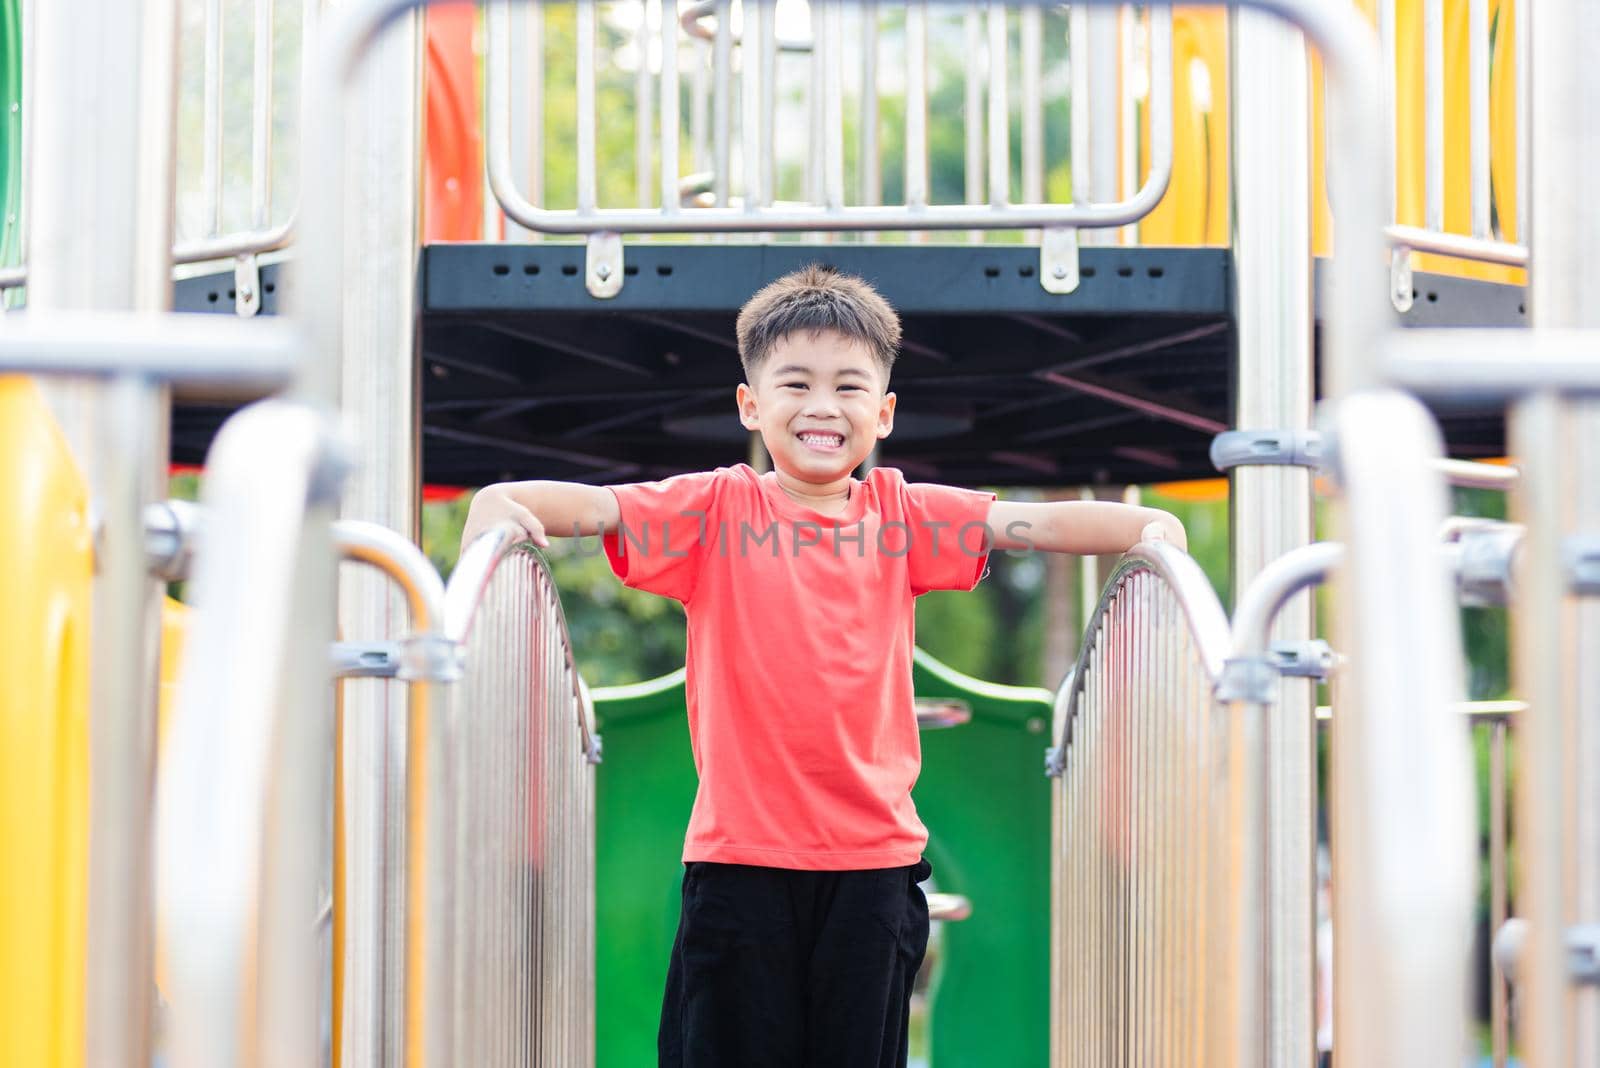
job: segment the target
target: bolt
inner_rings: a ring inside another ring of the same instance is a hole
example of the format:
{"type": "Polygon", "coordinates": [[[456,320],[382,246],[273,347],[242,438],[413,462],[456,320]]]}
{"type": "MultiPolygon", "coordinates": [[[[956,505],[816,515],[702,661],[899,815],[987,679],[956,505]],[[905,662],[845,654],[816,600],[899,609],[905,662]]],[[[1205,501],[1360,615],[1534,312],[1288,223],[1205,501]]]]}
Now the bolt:
{"type": "Polygon", "coordinates": [[[255,293],[253,288],[247,286],[239,289],[239,296],[241,301],[245,303],[251,303],[255,298],[255,293]]]}
{"type": "Polygon", "coordinates": [[[604,281],[608,279],[611,273],[611,269],[608,265],[602,264],[596,267],[596,276],[599,280],[604,281]]]}
{"type": "Polygon", "coordinates": [[[1059,280],[1067,278],[1068,273],[1067,268],[1063,265],[1057,264],[1052,271],[1053,277],[1059,280]]]}

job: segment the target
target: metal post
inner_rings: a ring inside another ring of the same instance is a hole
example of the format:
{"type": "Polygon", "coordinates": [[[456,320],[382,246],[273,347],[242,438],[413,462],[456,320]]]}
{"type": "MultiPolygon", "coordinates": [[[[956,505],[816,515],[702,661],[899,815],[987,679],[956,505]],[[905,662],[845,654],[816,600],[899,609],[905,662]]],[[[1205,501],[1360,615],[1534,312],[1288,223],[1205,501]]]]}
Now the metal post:
{"type": "MultiPolygon", "coordinates": [[[[148,1063],[151,1054],[152,928],[152,827],[159,588],[147,578],[143,548],[143,508],[163,492],[167,446],[167,393],[142,379],[129,378],[100,385],[53,385],[46,387],[86,477],[103,526],[94,592],[89,738],[90,782],[85,1046],[88,1065],[148,1063]]],[[[172,0],[100,0],[76,5],[34,5],[29,139],[30,265],[29,305],[31,310],[163,309],[169,306],[176,104],[177,9],[172,0]]],[[[75,916],[60,921],[74,926],[85,921],[75,916]]]]}
{"type": "MultiPolygon", "coordinates": [[[[1311,427],[1314,395],[1310,209],[1310,111],[1308,66],[1303,36],[1277,19],[1254,12],[1233,13],[1230,53],[1234,298],[1238,340],[1236,428],[1300,431],[1311,427]]],[[[1264,879],[1266,976],[1265,1055],[1267,1064],[1304,1065],[1314,1060],[1315,805],[1316,801],[1314,690],[1310,679],[1284,679],[1274,712],[1255,725],[1264,749],[1246,755],[1265,778],[1265,869],[1252,874],[1264,879]]],[[[1312,480],[1309,468],[1295,466],[1242,466],[1231,471],[1230,492],[1234,604],[1265,565],[1312,540],[1312,480]]],[[[1306,595],[1280,614],[1274,638],[1299,641],[1313,636],[1312,602],[1306,595]]]]}
{"type": "MultiPolygon", "coordinates": [[[[359,67],[346,101],[344,289],[340,407],[358,450],[340,516],[373,522],[415,539],[418,525],[417,283],[422,16],[408,12],[380,35],[359,67]]],[[[345,852],[342,963],[342,1062],[347,1065],[399,1064],[403,1055],[405,851],[405,757],[406,699],[402,688],[387,680],[359,679],[345,682],[342,765],[345,852]]],[[[381,639],[403,635],[407,606],[391,584],[373,573],[347,570],[340,578],[341,633],[381,639]]]]}
{"type": "MultiPolygon", "coordinates": [[[[1567,972],[1566,927],[1600,921],[1600,860],[1583,854],[1600,840],[1600,771],[1591,764],[1600,748],[1600,678],[1593,660],[1600,654],[1600,613],[1591,601],[1574,602],[1566,586],[1562,548],[1566,535],[1600,531],[1600,411],[1595,404],[1538,396],[1523,402],[1512,414],[1512,435],[1524,462],[1524,492],[1514,498],[1528,527],[1514,649],[1517,690],[1534,712],[1518,719],[1518,912],[1529,921],[1528,953],[1524,956],[1521,1028],[1529,1063],[1542,1066],[1595,1063],[1600,1057],[1600,989],[1576,986],[1567,972]]],[[[1593,109],[1600,100],[1600,72],[1593,59],[1600,40],[1600,12],[1583,0],[1545,0],[1518,33],[1531,33],[1531,227],[1530,312],[1536,328],[1593,328],[1600,324],[1591,289],[1600,279],[1600,257],[1591,239],[1600,216],[1585,190],[1584,170],[1600,163],[1600,148],[1592,138],[1593,109]]]]}
{"type": "MultiPolygon", "coordinates": [[[[1074,55],[1078,62],[1087,61],[1085,108],[1089,116],[1086,139],[1088,154],[1086,165],[1087,188],[1081,194],[1075,191],[1075,199],[1109,203],[1118,199],[1119,141],[1121,84],[1119,74],[1119,14],[1117,9],[1104,5],[1090,6],[1085,16],[1085,47],[1075,47],[1074,55]]],[[[1112,244],[1118,239],[1114,230],[1096,230],[1079,234],[1082,244],[1112,244]]]]}

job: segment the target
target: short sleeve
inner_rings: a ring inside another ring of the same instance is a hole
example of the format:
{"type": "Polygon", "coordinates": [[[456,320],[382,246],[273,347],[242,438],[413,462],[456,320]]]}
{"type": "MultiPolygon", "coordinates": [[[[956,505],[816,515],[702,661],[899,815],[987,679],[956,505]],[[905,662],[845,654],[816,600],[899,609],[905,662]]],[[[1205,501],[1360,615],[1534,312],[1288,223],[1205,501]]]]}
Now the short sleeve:
{"type": "Polygon", "coordinates": [[[986,517],[995,494],[933,484],[910,483],[903,486],[905,519],[910,531],[907,558],[910,581],[914,595],[936,590],[969,590],[975,587],[985,572],[989,543],[986,517]]]}
{"type": "Polygon", "coordinates": [[[711,518],[717,495],[719,471],[680,475],[661,481],[627,484],[610,487],[619,504],[620,527],[603,535],[606,557],[617,577],[627,586],[687,602],[693,594],[704,557],[707,529],[714,529],[715,520],[711,518]]]}

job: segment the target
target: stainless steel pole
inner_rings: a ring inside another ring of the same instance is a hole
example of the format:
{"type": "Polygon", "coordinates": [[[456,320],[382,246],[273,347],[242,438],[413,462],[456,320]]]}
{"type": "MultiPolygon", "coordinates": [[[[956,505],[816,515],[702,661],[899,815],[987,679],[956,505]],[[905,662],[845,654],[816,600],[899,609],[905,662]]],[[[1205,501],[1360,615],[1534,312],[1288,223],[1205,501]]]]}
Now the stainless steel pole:
{"type": "MultiPolygon", "coordinates": [[[[1593,403],[1534,396],[1512,412],[1512,437],[1524,457],[1525,492],[1514,498],[1528,527],[1514,643],[1516,688],[1533,710],[1518,720],[1518,910],[1529,922],[1528,952],[1523,967],[1521,1034],[1531,1065],[1595,1064],[1600,1058],[1600,989],[1575,985],[1569,974],[1564,934],[1570,925],[1600,922],[1600,859],[1584,852],[1600,848],[1600,770],[1589,764],[1600,748],[1600,605],[1572,599],[1565,583],[1564,538],[1600,528],[1600,409],[1593,403]]],[[[1537,328],[1595,328],[1600,322],[1591,291],[1600,280],[1600,256],[1592,237],[1600,216],[1587,191],[1586,170],[1600,162],[1593,126],[1600,88],[1594,49],[1600,45],[1600,11],[1582,0],[1545,0],[1518,31],[1531,34],[1531,146],[1530,313],[1537,328]]]]}
{"type": "MultiPolygon", "coordinates": [[[[46,388],[81,466],[102,525],[94,590],[89,733],[89,846],[85,1052],[89,1066],[147,1063],[151,1057],[153,842],[152,836],[159,589],[147,576],[143,547],[143,509],[164,490],[168,410],[166,392],[146,380],[130,377],[102,385],[52,384],[46,388]]],[[[177,10],[173,0],[94,0],[79,5],[35,4],[30,113],[30,310],[134,309],[156,311],[169,307],[176,103],[177,10]]]]}
{"type": "MultiPolygon", "coordinates": [[[[1300,33],[1277,19],[1250,11],[1235,11],[1231,20],[1232,239],[1237,357],[1235,426],[1241,429],[1306,430],[1312,425],[1313,359],[1309,76],[1305,43],[1300,33]]],[[[1244,756],[1255,763],[1250,773],[1265,775],[1265,869],[1251,876],[1264,879],[1265,1015],[1266,1064],[1307,1065],[1314,1060],[1315,805],[1316,793],[1314,690],[1310,679],[1283,679],[1275,710],[1256,725],[1264,749],[1244,756]]],[[[1229,484],[1233,603],[1268,563],[1312,540],[1313,490],[1310,469],[1297,466],[1245,466],[1234,469],[1229,484]]],[[[1312,601],[1306,594],[1279,615],[1275,639],[1301,641],[1313,636],[1312,601]]]]}
{"type": "MultiPolygon", "coordinates": [[[[341,518],[371,521],[415,539],[419,520],[419,448],[416,278],[418,269],[422,16],[407,12],[375,40],[346,97],[344,287],[340,407],[357,448],[353,473],[342,501],[341,518]]],[[[406,693],[402,686],[389,680],[356,679],[345,681],[342,768],[345,856],[343,945],[342,1058],[345,1065],[396,1065],[403,1061],[404,995],[406,693]]],[[[367,569],[345,569],[339,580],[341,633],[376,638],[399,638],[406,629],[406,605],[391,583],[367,569]]],[[[337,101],[321,101],[313,106],[337,107],[337,101]]]]}

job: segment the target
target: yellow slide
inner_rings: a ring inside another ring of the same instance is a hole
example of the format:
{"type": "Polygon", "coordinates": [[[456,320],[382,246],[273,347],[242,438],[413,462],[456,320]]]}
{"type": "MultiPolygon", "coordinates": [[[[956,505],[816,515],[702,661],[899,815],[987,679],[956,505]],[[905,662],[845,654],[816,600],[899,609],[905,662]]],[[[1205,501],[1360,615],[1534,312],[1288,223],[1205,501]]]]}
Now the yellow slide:
{"type": "MultiPolygon", "coordinates": [[[[89,754],[88,747],[89,635],[93,557],[85,482],[43,397],[29,378],[0,376],[0,496],[9,520],[0,525],[0,557],[11,580],[0,622],[0,843],[0,1064],[8,1068],[78,1068],[84,1061],[89,754]]],[[[187,609],[168,599],[163,611],[160,716],[164,729],[175,685],[187,609]]]]}

